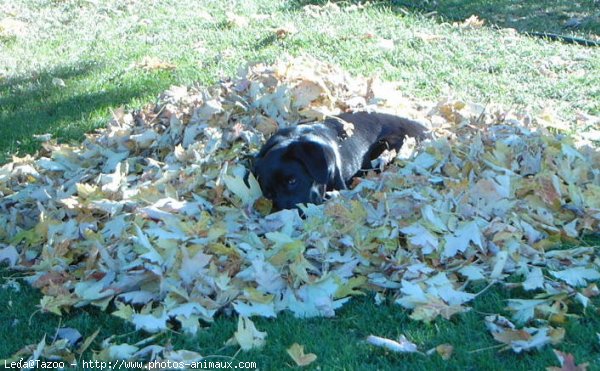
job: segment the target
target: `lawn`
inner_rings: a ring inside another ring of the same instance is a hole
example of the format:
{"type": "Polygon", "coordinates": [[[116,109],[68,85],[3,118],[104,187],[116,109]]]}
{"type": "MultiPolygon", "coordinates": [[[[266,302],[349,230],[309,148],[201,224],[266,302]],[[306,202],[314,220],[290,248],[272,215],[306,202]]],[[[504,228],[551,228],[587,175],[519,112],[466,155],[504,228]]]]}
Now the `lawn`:
{"type": "MultiPolygon", "coordinates": [[[[187,2],[180,0],[152,1],[17,0],[0,4],[0,163],[8,162],[13,155],[34,154],[41,146],[35,136],[50,133],[62,143],[79,143],[87,132],[102,128],[120,106],[132,111],[155,101],[157,96],[172,85],[209,86],[224,78],[233,77],[247,62],[272,62],[284,55],[306,55],[335,64],[355,75],[378,76],[385,80],[398,81],[405,97],[434,101],[448,97],[485,104],[492,103],[538,113],[543,111],[567,123],[576,132],[582,114],[600,115],[600,49],[560,43],[529,36],[526,32],[552,32],[594,39],[600,36],[600,11],[597,1],[555,1],[546,6],[534,1],[456,1],[438,2],[380,1],[357,6],[358,2],[340,2],[337,7],[305,8],[325,2],[264,0],[187,2]],[[462,22],[474,13],[486,23],[467,28],[462,22]],[[277,37],[276,29],[291,30],[286,37],[277,37]]],[[[535,370],[559,364],[550,347],[524,355],[498,351],[500,347],[486,329],[481,318],[490,313],[506,313],[506,299],[512,297],[511,289],[496,285],[475,300],[472,310],[448,320],[438,319],[428,324],[411,320],[406,311],[389,300],[378,307],[372,294],[353,299],[332,318],[297,319],[287,312],[274,319],[254,318],[255,325],[269,337],[264,349],[245,352],[224,344],[237,327],[237,319],[221,315],[194,338],[172,331],[159,335],[159,344],[257,363],[259,369],[295,368],[286,350],[295,341],[319,356],[309,369],[378,369],[535,370]],[[398,354],[370,346],[364,340],[370,334],[396,339],[403,334],[425,351],[442,344],[452,344],[455,350],[450,360],[422,354],[398,354]]],[[[100,349],[102,340],[115,334],[120,342],[132,344],[148,336],[105,312],[86,305],[60,317],[36,309],[42,295],[19,279],[24,274],[6,269],[1,271],[0,299],[6,306],[0,313],[0,359],[7,358],[25,346],[52,338],[58,326],[75,327],[87,338],[100,328],[100,333],[81,359],[92,359],[92,352],[100,349]]],[[[596,307],[575,309],[582,317],[565,320],[566,336],[559,349],[574,356],[577,363],[589,362],[592,369],[600,368],[599,349],[600,315],[596,307]]],[[[598,239],[586,239],[585,244],[598,247],[598,239]]]]}

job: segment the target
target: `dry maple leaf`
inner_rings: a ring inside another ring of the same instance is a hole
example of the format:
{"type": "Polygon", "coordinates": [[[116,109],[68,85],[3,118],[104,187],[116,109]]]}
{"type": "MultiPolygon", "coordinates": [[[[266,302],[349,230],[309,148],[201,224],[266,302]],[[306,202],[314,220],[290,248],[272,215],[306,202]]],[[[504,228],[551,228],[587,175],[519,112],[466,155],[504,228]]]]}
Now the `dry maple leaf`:
{"type": "Polygon", "coordinates": [[[247,351],[251,349],[263,347],[266,342],[267,332],[262,332],[257,330],[254,324],[249,318],[242,316],[238,317],[238,326],[237,330],[234,334],[234,337],[229,340],[229,342],[235,341],[241,348],[242,350],[247,351]]]}
{"type": "Polygon", "coordinates": [[[297,365],[302,367],[310,364],[316,360],[317,356],[312,353],[304,354],[304,346],[297,343],[293,343],[291,347],[287,349],[287,352],[297,365]]]}
{"type": "Polygon", "coordinates": [[[546,367],[546,371],[586,371],[589,365],[587,362],[579,365],[575,365],[575,360],[573,355],[569,353],[564,353],[558,350],[553,350],[559,361],[561,365],[561,367],[552,366],[546,367]]]}
{"type": "Polygon", "coordinates": [[[484,25],[485,21],[485,20],[480,19],[477,15],[471,15],[471,16],[460,23],[453,23],[454,26],[457,26],[463,28],[480,28],[484,25]]]}
{"type": "Polygon", "coordinates": [[[173,63],[163,61],[156,57],[146,56],[141,61],[136,63],[135,65],[137,68],[141,68],[148,71],[157,70],[169,70],[177,68],[173,63]]]}
{"type": "Polygon", "coordinates": [[[453,351],[454,349],[452,345],[448,344],[440,344],[442,345],[438,345],[435,349],[442,359],[446,361],[450,359],[452,357],[453,351]]]}
{"type": "Polygon", "coordinates": [[[275,36],[279,39],[283,39],[289,36],[296,34],[298,31],[296,27],[292,24],[287,24],[274,30],[275,36]]]}

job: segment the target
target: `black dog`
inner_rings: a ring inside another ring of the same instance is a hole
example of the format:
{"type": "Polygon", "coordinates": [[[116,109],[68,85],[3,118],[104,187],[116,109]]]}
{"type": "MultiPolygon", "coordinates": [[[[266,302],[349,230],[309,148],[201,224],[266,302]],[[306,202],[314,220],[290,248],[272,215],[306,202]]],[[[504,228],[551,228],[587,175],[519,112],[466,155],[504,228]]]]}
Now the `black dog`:
{"type": "Polygon", "coordinates": [[[428,129],[415,121],[387,114],[379,113],[356,112],[343,114],[330,118],[319,124],[304,124],[279,130],[266,142],[257,156],[253,171],[265,197],[272,200],[275,209],[291,209],[302,203],[321,203],[326,191],[346,189],[348,182],[362,170],[370,169],[372,160],[376,158],[386,149],[400,149],[406,136],[422,139],[429,137],[428,129]]]}

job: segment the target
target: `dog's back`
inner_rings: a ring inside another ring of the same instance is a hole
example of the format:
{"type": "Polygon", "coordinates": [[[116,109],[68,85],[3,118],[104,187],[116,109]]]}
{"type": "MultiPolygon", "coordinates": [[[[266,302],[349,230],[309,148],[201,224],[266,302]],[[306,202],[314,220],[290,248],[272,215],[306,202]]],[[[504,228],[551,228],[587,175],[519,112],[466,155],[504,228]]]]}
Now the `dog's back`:
{"type": "Polygon", "coordinates": [[[337,116],[341,121],[335,118],[328,118],[323,124],[331,127],[338,132],[339,148],[342,159],[342,175],[346,182],[356,175],[361,169],[365,170],[371,168],[371,161],[376,158],[386,149],[399,151],[406,137],[413,137],[420,141],[430,137],[428,129],[423,125],[415,121],[389,114],[372,112],[356,112],[354,113],[343,113],[337,116]],[[344,131],[343,122],[351,123],[354,128],[352,135],[345,133],[339,133],[344,131]]]}

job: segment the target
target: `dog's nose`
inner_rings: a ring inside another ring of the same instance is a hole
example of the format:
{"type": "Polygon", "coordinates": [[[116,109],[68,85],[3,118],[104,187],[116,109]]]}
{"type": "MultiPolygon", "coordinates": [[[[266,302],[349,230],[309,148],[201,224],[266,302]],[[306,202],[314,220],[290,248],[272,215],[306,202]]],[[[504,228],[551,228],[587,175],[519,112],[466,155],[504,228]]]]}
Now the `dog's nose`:
{"type": "Polygon", "coordinates": [[[297,208],[296,203],[292,201],[286,200],[273,200],[273,210],[274,212],[286,209],[293,209],[297,208]]]}
{"type": "Polygon", "coordinates": [[[294,206],[289,204],[288,202],[276,199],[272,199],[273,211],[279,211],[285,209],[290,209],[294,207],[294,206]]]}
{"type": "Polygon", "coordinates": [[[290,209],[290,210],[296,208],[296,205],[289,203],[284,203],[276,206],[277,208],[277,210],[290,209]]]}
{"type": "Polygon", "coordinates": [[[319,185],[315,184],[311,189],[309,196],[309,202],[314,204],[317,205],[323,202],[325,191],[325,186],[323,185],[319,185]]]}

